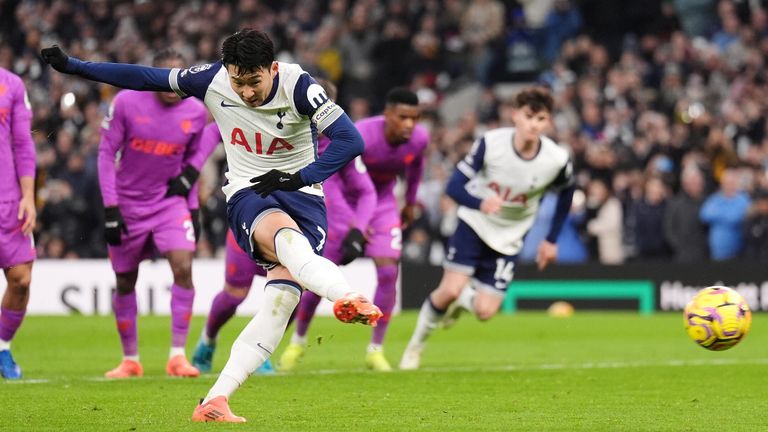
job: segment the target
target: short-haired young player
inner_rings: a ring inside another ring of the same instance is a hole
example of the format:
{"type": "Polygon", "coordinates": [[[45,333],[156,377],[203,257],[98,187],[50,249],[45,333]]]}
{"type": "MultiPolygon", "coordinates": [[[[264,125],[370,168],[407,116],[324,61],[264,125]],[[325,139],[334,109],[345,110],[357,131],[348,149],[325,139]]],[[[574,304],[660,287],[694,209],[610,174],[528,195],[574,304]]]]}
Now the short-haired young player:
{"type": "Polygon", "coordinates": [[[263,362],[270,357],[282,338],[286,326],[304,287],[333,301],[337,319],[374,325],[381,316],[380,309],[352,289],[337,266],[321,256],[326,234],[326,215],[321,182],[362,152],[363,140],[344,111],[329,99],[322,87],[298,65],[276,61],[274,45],[264,32],[246,29],[228,36],[223,42],[221,61],[184,69],[155,68],[136,65],[85,62],[69,57],[57,46],[43,49],[42,56],[56,70],[123,87],[153,91],[174,91],[182,97],[193,96],[203,101],[219,127],[225,145],[228,168],[227,183],[223,189],[227,198],[228,220],[239,246],[269,270],[262,307],[234,342],[229,359],[216,382],[193,414],[192,421],[244,422],[245,418],[232,414],[227,400],[263,362]],[[323,132],[332,142],[319,159],[316,153],[316,132],[323,132]]]}
{"type": "Polygon", "coordinates": [[[0,266],[3,270],[7,283],[0,307],[0,375],[6,379],[20,379],[23,373],[11,354],[11,342],[22,322],[27,308],[33,261],[36,257],[33,233],[36,222],[36,211],[34,195],[35,163],[35,149],[31,133],[32,110],[22,78],[0,67],[0,266]]]}
{"type": "MultiPolygon", "coordinates": [[[[328,214],[328,231],[323,252],[323,256],[340,265],[348,264],[362,253],[365,241],[360,231],[365,229],[374,211],[376,199],[375,189],[368,175],[360,155],[323,182],[323,187],[328,214]]],[[[265,276],[266,272],[245,254],[237,244],[232,233],[228,231],[226,245],[226,271],[224,288],[214,299],[204,328],[195,350],[193,364],[203,372],[210,371],[216,346],[216,338],[220,329],[234,314],[249,292],[255,275],[265,276]]],[[[336,100],[336,87],[329,81],[319,78],[318,82],[323,88],[331,100],[336,100]]],[[[322,154],[331,142],[327,137],[321,135],[318,139],[318,154],[322,154]]],[[[255,373],[267,374],[274,371],[268,359],[255,373]]],[[[311,292],[304,292],[301,297],[311,296],[319,300],[320,298],[311,292]]],[[[215,124],[208,127],[216,128],[215,124]]]]}
{"type": "Polygon", "coordinates": [[[543,195],[549,188],[559,191],[555,214],[547,237],[539,244],[536,262],[541,270],[557,258],[556,240],[570,209],[574,190],[569,151],[542,134],[551,126],[552,97],[545,89],[534,87],[522,91],[516,96],[513,117],[515,127],[490,130],[476,141],[470,153],[459,163],[447,186],[447,194],[459,204],[459,224],[450,239],[442,278],[438,286],[423,303],[414,332],[400,362],[400,369],[417,369],[426,340],[439,324],[451,325],[461,310],[468,310],[481,320],[488,320],[497,313],[513,276],[516,257],[522,246],[524,236],[532,226],[543,195]]]}
{"type": "MultiPolygon", "coordinates": [[[[333,235],[344,240],[349,245],[359,244],[354,257],[364,255],[373,258],[377,275],[377,286],[373,302],[384,314],[372,332],[365,359],[367,367],[375,371],[388,371],[392,369],[384,354],[382,346],[396,298],[396,289],[402,240],[402,226],[413,222],[417,191],[424,169],[424,152],[430,140],[428,131],[417,124],[421,112],[417,95],[408,89],[400,87],[390,90],[386,97],[386,107],[383,114],[359,120],[356,125],[366,144],[362,160],[375,187],[376,199],[372,214],[368,213],[367,204],[359,205],[354,226],[347,222],[340,226],[341,231],[333,235]],[[399,210],[394,190],[398,178],[401,174],[406,181],[405,206],[399,210]]],[[[296,319],[296,329],[291,342],[279,360],[281,370],[292,370],[305,351],[307,330],[320,299],[310,294],[302,297],[296,319]]]]}
{"type": "MultiPolygon", "coordinates": [[[[124,357],[119,365],[104,375],[109,378],[125,378],[144,375],[139,358],[138,347],[136,282],[141,261],[153,257],[157,250],[169,261],[174,279],[171,288],[171,347],[165,373],[171,376],[196,377],[200,372],[187,361],[185,349],[194,299],[192,268],[196,232],[197,194],[191,192],[199,169],[189,164],[192,158],[204,160],[211,146],[201,142],[208,115],[200,101],[182,99],[172,91],[151,93],[123,90],[117,94],[102,125],[102,138],[99,148],[98,168],[105,215],[105,236],[110,260],[116,275],[116,291],[113,296],[113,308],[124,357]]],[[[180,55],[172,51],[161,51],[155,58],[154,65],[166,67],[180,67],[185,63],[180,55]]]]}

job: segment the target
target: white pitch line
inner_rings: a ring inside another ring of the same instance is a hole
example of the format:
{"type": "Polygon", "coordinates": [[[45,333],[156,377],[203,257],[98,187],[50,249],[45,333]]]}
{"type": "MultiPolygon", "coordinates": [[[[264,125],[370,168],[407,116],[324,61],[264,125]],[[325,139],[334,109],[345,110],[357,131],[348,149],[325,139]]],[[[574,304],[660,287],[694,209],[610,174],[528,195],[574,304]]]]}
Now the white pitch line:
{"type": "MultiPolygon", "coordinates": [[[[473,372],[506,372],[603,369],[622,369],[656,367],[689,367],[712,366],[745,365],[768,365],[768,357],[759,359],[710,359],[688,360],[646,361],[622,362],[594,362],[567,364],[563,363],[558,364],[504,365],[481,367],[469,366],[447,367],[425,367],[415,371],[405,371],[393,370],[394,373],[417,373],[421,372],[438,373],[473,372]]],[[[102,376],[81,378],[75,377],[44,379],[5,380],[4,383],[17,385],[30,384],[42,384],[55,383],[59,381],[74,381],[81,380],[95,382],[129,382],[133,380],[140,381],[152,381],[187,380],[183,378],[177,378],[158,375],[124,380],[109,379],[102,376]]],[[[303,371],[291,373],[278,373],[271,375],[257,375],[258,378],[266,378],[286,376],[358,374],[371,374],[369,370],[360,368],[340,369],[326,369],[303,371]]],[[[202,378],[215,378],[219,374],[202,374],[202,378]]]]}

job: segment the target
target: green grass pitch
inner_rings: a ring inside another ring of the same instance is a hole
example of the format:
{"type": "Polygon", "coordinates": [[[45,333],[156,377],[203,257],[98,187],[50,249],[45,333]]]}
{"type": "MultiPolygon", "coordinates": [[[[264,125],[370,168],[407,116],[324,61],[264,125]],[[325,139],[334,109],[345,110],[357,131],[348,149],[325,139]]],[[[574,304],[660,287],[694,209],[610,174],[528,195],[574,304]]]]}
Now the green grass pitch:
{"type": "MultiPolygon", "coordinates": [[[[340,324],[331,318],[318,318],[310,332],[311,343],[298,371],[291,375],[253,376],[230,400],[234,412],[249,419],[246,425],[194,424],[188,420],[198,399],[204,396],[217,376],[209,374],[198,379],[174,379],[163,376],[170,335],[169,317],[143,317],[139,319],[140,351],[146,377],[124,381],[106,381],[100,377],[120,360],[119,342],[112,317],[28,317],[14,341],[14,354],[26,376],[21,382],[0,382],[0,431],[200,431],[204,430],[313,431],[634,431],[764,430],[765,423],[768,334],[762,315],[755,315],[751,334],[730,352],[709,352],[695,345],[685,335],[681,314],[590,313],[579,311],[572,318],[558,319],[535,312],[499,316],[484,324],[466,316],[452,329],[436,332],[423,358],[423,370],[375,374],[364,370],[364,354],[370,332],[367,327],[340,324]]],[[[388,359],[396,365],[417,317],[410,311],[394,318],[385,346],[388,359]]],[[[248,320],[239,317],[223,329],[214,367],[217,372],[225,364],[231,342],[248,320]]],[[[190,335],[190,353],[204,320],[196,316],[190,335]]]]}

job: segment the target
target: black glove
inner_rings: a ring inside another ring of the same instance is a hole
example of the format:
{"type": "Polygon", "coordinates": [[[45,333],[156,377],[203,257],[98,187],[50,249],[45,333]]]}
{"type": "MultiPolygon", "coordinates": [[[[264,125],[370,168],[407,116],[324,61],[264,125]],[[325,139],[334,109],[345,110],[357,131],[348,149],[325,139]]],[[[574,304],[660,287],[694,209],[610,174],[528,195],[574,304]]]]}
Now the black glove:
{"type": "Polygon", "coordinates": [[[254,185],[249,188],[258,193],[264,198],[276,190],[289,191],[294,191],[299,189],[305,185],[298,171],[293,174],[286,173],[275,169],[273,169],[262,175],[255,177],[250,180],[254,185]]]}
{"type": "Polygon", "coordinates": [[[199,176],[199,171],[191,166],[186,166],[182,171],[179,176],[173,178],[168,181],[168,189],[165,197],[178,196],[187,197],[191,189],[199,176]]]}
{"type": "Polygon", "coordinates": [[[342,242],[342,250],[343,254],[341,260],[341,265],[345,265],[362,256],[363,256],[365,250],[365,246],[367,242],[362,232],[356,228],[352,228],[342,242]]]}
{"type": "Polygon", "coordinates": [[[200,213],[199,209],[190,209],[191,220],[193,225],[195,240],[196,244],[199,241],[201,233],[200,213]]]}
{"type": "Polygon", "coordinates": [[[58,45],[53,45],[52,47],[41,49],[41,55],[44,62],[52,66],[56,70],[63,73],[66,73],[68,62],[69,57],[64,53],[58,45]]]}
{"type": "Polygon", "coordinates": [[[114,246],[121,244],[121,232],[127,234],[128,232],[125,222],[118,207],[107,207],[104,209],[105,219],[105,229],[104,236],[107,243],[114,246]]]}

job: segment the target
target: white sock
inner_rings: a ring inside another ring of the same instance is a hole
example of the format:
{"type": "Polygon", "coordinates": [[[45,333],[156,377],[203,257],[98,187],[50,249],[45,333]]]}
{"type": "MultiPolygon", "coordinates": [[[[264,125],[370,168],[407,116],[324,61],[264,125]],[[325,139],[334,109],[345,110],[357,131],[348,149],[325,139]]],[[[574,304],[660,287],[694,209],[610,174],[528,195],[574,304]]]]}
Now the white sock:
{"type": "Polygon", "coordinates": [[[123,356],[123,360],[128,360],[136,362],[139,362],[139,355],[137,354],[138,355],[123,356]]]}
{"type": "Polygon", "coordinates": [[[301,336],[297,334],[299,333],[294,332],[291,338],[291,343],[300,345],[305,346],[307,342],[307,340],[306,336],[301,336]]]}
{"type": "Polygon", "coordinates": [[[2,339],[0,339],[0,351],[9,350],[10,350],[11,344],[11,342],[10,341],[6,341],[2,339]]]}
{"type": "Polygon", "coordinates": [[[426,340],[437,326],[445,311],[437,311],[432,304],[429,295],[422,305],[417,321],[416,327],[412,336],[409,342],[409,345],[420,345],[424,344],[426,340]]]}
{"type": "Polygon", "coordinates": [[[202,403],[207,403],[211,399],[222,395],[228,398],[248,377],[270,357],[279,343],[284,333],[291,314],[299,302],[301,289],[298,285],[283,281],[278,283],[268,282],[264,290],[264,298],[258,312],[242,331],[233,344],[229,359],[217,380],[202,403]]]}
{"type": "Polygon", "coordinates": [[[169,359],[179,355],[186,355],[184,347],[171,347],[169,353],[169,359]]]}
{"type": "Polygon", "coordinates": [[[207,345],[211,345],[215,344],[215,339],[210,338],[207,334],[206,326],[204,326],[202,331],[201,334],[201,341],[202,341],[207,345]]]}
{"type": "Polygon", "coordinates": [[[303,234],[291,228],[282,228],[275,236],[275,250],[280,263],[287,268],[293,277],[298,281],[300,285],[317,294],[333,302],[353,291],[337,266],[327,259],[315,254],[309,242],[303,234]]]}
{"type": "Polygon", "coordinates": [[[368,353],[375,352],[379,352],[383,351],[383,348],[381,344],[374,344],[372,343],[368,345],[367,351],[368,353]]]}
{"type": "Polygon", "coordinates": [[[466,285],[461,291],[459,295],[455,301],[463,308],[475,314],[475,307],[474,302],[477,292],[471,285],[466,285]]]}

